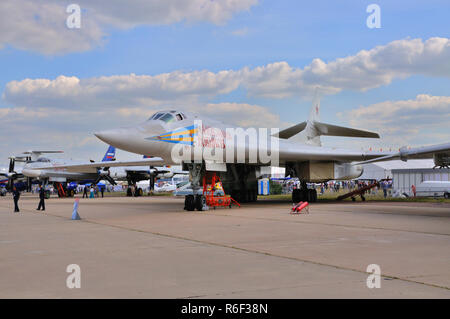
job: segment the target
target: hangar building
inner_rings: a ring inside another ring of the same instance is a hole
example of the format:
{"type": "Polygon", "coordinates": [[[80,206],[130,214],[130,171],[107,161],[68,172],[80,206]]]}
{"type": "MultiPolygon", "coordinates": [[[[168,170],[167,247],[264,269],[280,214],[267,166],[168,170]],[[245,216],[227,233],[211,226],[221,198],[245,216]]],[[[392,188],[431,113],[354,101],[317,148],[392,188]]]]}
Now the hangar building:
{"type": "Polygon", "coordinates": [[[411,160],[404,162],[400,160],[382,162],[372,163],[364,165],[364,173],[358,180],[371,180],[392,179],[392,194],[400,194],[405,193],[412,196],[412,185],[416,186],[424,181],[450,181],[450,169],[433,169],[434,165],[434,161],[430,159],[428,160],[411,160]]]}

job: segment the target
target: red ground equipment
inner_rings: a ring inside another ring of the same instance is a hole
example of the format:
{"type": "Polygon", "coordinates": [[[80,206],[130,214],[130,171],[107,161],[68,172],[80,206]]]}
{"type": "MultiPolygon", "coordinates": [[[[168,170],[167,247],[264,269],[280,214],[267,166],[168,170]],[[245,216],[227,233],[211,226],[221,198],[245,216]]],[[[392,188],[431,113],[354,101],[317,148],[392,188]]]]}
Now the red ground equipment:
{"type": "Polygon", "coordinates": [[[203,178],[203,195],[206,200],[206,205],[215,209],[218,206],[228,207],[231,208],[232,204],[234,204],[240,207],[240,204],[230,196],[225,194],[222,184],[219,178],[215,172],[206,172],[203,178]]]}
{"type": "Polygon", "coordinates": [[[300,201],[300,202],[293,206],[292,209],[291,214],[301,214],[303,209],[306,208],[304,212],[307,213],[309,213],[309,204],[308,202],[304,202],[300,201]]]}
{"type": "Polygon", "coordinates": [[[360,188],[358,188],[358,189],[337,197],[337,200],[342,200],[346,198],[351,197],[353,202],[354,201],[356,200],[355,196],[360,195],[363,202],[364,200],[365,202],[365,198],[364,196],[365,192],[377,186],[378,186],[378,182],[376,182],[360,188]]]}
{"type": "Polygon", "coordinates": [[[57,182],[56,182],[58,193],[58,197],[65,197],[66,195],[66,194],[63,187],[61,183],[57,182]]]}

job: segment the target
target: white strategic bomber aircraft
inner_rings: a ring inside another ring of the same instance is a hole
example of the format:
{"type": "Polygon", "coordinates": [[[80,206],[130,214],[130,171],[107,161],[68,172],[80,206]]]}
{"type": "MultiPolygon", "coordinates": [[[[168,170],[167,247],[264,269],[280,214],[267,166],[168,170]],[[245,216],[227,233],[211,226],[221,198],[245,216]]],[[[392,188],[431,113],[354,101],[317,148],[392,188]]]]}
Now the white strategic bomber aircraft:
{"type": "MultiPolygon", "coordinates": [[[[275,133],[260,134],[255,137],[248,131],[232,131],[235,127],[204,116],[177,111],[167,111],[157,112],[142,124],[126,128],[115,129],[94,133],[99,139],[120,149],[139,154],[158,156],[149,159],[149,165],[169,165],[182,163],[183,170],[189,170],[191,183],[196,194],[207,171],[218,171],[225,191],[238,201],[255,201],[257,196],[257,177],[260,166],[280,166],[286,168],[286,175],[297,177],[301,180],[302,187],[293,191],[292,197],[294,202],[302,200],[315,201],[317,197],[316,191],[307,187],[307,182],[322,182],[330,180],[340,180],[359,178],[363,171],[361,164],[374,161],[396,159],[434,158],[436,166],[443,167],[450,165],[450,143],[426,147],[408,149],[402,148],[397,152],[372,152],[322,146],[320,139],[321,135],[355,137],[378,138],[379,134],[360,130],[328,124],[319,121],[319,112],[320,104],[318,100],[313,103],[308,120],[275,133]],[[293,141],[288,139],[298,134],[301,141],[293,141]],[[264,154],[270,154],[271,162],[267,162],[267,158],[264,154]]],[[[200,195],[186,195],[185,206],[186,210],[201,209],[204,200],[200,195]]],[[[102,163],[91,163],[84,168],[97,167],[102,163]]],[[[76,168],[80,166],[63,166],[68,169],[76,168]]]]}

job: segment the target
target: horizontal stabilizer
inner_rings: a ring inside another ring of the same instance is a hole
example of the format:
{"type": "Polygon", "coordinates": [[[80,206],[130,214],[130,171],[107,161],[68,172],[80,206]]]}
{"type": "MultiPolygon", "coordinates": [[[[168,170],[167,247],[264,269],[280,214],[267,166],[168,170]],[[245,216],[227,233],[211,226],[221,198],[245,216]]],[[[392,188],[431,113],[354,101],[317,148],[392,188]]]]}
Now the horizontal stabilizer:
{"type": "MultiPolygon", "coordinates": [[[[309,123],[314,130],[313,130],[318,137],[323,135],[330,136],[355,137],[372,138],[380,138],[379,134],[372,132],[356,129],[339,126],[318,122],[309,122],[309,123]]],[[[273,135],[283,139],[288,139],[304,130],[307,126],[308,122],[301,122],[301,123],[295,125],[283,130],[282,130],[277,134],[273,135]]]]}
{"type": "Polygon", "coordinates": [[[319,131],[320,135],[333,136],[352,137],[375,138],[380,138],[379,134],[377,133],[361,130],[334,125],[318,122],[314,122],[314,127],[319,131]]]}
{"type": "Polygon", "coordinates": [[[274,134],[273,136],[278,137],[284,139],[288,139],[293,136],[304,130],[307,124],[307,122],[303,122],[298,124],[283,130],[279,131],[278,134],[274,134]]]}
{"type": "Polygon", "coordinates": [[[22,153],[25,154],[36,154],[34,153],[43,154],[60,153],[62,153],[64,152],[59,150],[57,151],[48,151],[36,150],[32,150],[30,151],[26,151],[22,153]]]}

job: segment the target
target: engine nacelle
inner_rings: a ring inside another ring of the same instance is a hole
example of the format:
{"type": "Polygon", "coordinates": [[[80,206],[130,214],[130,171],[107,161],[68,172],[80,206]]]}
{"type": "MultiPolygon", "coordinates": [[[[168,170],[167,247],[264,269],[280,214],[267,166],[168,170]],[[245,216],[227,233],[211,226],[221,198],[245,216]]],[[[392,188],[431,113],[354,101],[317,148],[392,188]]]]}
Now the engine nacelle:
{"type": "Polygon", "coordinates": [[[360,177],[363,173],[364,169],[363,169],[362,165],[354,165],[350,163],[346,163],[340,164],[335,163],[334,172],[335,170],[334,179],[339,180],[347,180],[354,179],[360,177]]]}
{"type": "Polygon", "coordinates": [[[297,177],[306,181],[311,182],[324,182],[330,180],[347,180],[357,178],[362,175],[363,171],[362,165],[354,165],[350,163],[322,162],[305,162],[303,163],[297,163],[295,171],[297,172],[297,177]]]}
{"type": "Polygon", "coordinates": [[[434,159],[434,163],[436,167],[444,168],[445,167],[450,167],[450,154],[446,153],[442,153],[440,154],[434,154],[433,159],[434,159]]]}

